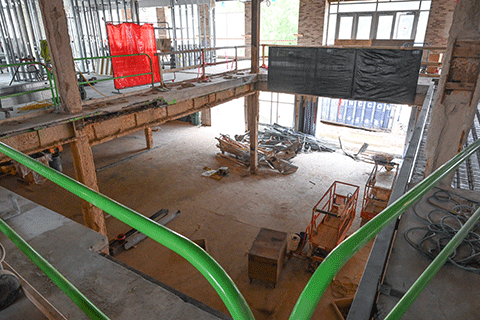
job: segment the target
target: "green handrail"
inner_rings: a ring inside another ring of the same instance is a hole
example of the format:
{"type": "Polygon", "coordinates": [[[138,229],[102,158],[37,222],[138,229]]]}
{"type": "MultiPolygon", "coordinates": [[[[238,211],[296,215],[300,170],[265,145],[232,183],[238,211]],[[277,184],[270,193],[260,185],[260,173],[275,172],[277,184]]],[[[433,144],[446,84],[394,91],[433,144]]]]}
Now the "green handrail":
{"type": "Polygon", "coordinates": [[[91,302],[74,286],[45,259],[40,255],[23,239],[11,228],[6,223],[4,220],[0,219],[0,230],[26,255],[70,298],[82,310],[92,319],[110,319],[91,302]]]}
{"type": "Polygon", "coordinates": [[[390,312],[384,320],[393,320],[400,319],[419,295],[429,282],[446,262],[456,248],[461,244],[463,240],[476,225],[476,224],[480,219],[480,208],[475,211],[475,212],[448,243],[442,251],[437,256],[396,305],[390,312]]]}
{"type": "Polygon", "coordinates": [[[472,144],[459,153],[414,187],[345,240],[334,249],[330,253],[320,265],[314,273],[299,297],[290,317],[290,319],[310,319],[320,299],[334,277],[348,260],[380,232],[385,227],[395,220],[404,212],[442,179],[457,167],[480,147],[480,138],[472,144]]]}
{"type": "Polygon", "coordinates": [[[55,106],[57,105],[57,99],[54,90],[57,91],[56,84],[56,82],[48,66],[41,62],[32,61],[32,62],[19,63],[0,65],[0,68],[4,68],[18,66],[18,67],[28,65],[38,64],[44,67],[47,73],[47,77],[49,82],[49,87],[47,88],[38,89],[30,91],[22,92],[9,95],[1,96],[0,95],[0,100],[2,99],[9,98],[26,94],[33,93],[50,89],[51,91],[52,96],[52,100],[55,106]],[[52,82],[52,78],[53,80],[53,85],[52,82]]]}
{"type": "Polygon", "coordinates": [[[123,55],[105,56],[88,57],[84,58],[75,58],[74,61],[92,60],[99,59],[107,59],[124,57],[139,56],[147,56],[149,60],[151,71],[152,72],[138,74],[115,77],[104,79],[95,80],[89,81],[79,82],[79,84],[84,84],[95,83],[103,81],[133,77],[141,76],[146,75],[151,75],[152,83],[152,87],[154,87],[154,75],[152,58],[148,54],[144,53],[140,53],[136,54],[127,54],[123,55]]]}
{"type": "MultiPolygon", "coordinates": [[[[170,249],[183,257],[199,270],[204,277],[209,281],[224,302],[227,308],[234,319],[254,319],[253,315],[245,300],[232,280],[217,262],[208,254],[192,241],[123,205],[89,188],[75,180],[51,168],[16,150],[1,142],[0,143],[0,152],[26,166],[67,190],[108,213],[170,249]]],[[[87,315],[92,316],[88,312],[87,315]]]]}

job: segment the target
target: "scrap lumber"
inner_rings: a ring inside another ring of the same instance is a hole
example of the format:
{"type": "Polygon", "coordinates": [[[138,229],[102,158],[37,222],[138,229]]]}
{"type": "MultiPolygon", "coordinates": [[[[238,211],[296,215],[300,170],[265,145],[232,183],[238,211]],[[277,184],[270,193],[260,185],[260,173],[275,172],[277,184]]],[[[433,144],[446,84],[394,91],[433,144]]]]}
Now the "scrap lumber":
{"type": "MultiPolygon", "coordinates": [[[[334,152],[335,150],[327,145],[319,139],[313,136],[292,130],[292,129],[276,124],[271,125],[261,124],[265,128],[260,131],[258,136],[259,142],[258,146],[259,164],[265,165],[277,170],[283,174],[287,174],[295,172],[298,168],[289,161],[295,157],[297,153],[315,151],[334,152]]],[[[238,163],[248,167],[250,164],[250,134],[247,132],[241,135],[235,135],[235,139],[223,134],[216,138],[218,142],[217,146],[221,151],[221,156],[233,160],[238,163]]]]}

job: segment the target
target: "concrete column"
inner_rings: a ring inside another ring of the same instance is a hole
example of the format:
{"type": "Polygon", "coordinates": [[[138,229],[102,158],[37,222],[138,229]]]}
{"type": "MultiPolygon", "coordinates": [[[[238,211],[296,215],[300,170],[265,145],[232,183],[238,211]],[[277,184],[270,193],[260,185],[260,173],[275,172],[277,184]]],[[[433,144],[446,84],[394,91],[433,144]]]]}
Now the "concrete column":
{"type": "Polygon", "coordinates": [[[211,109],[209,108],[206,109],[201,111],[201,125],[204,126],[210,126],[212,125],[211,114],[211,109]]]}
{"type": "Polygon", "coordinates": [[[431,120],[426,144],[427,165],[425,175],[429,175],[461,150],[467,138],[476,113],[480,95],[480,81],[479,77],[480,65],[480,2],[476,0],[460,0],[457,4],[454,12],[452,25],[450,30],[449,37],[437,93],[432,111],[431,120]]]}
{"type": "Polygon", "coordinates": [[[82,103],[77,81],[73,58],[68,31],[66,16],[62,0],[39,0],[39,2],[49,49],[52,61],[53,71],[56,81],[60,97],[63,112],[68,113],[77,113],[82,111],[82,103]]]}

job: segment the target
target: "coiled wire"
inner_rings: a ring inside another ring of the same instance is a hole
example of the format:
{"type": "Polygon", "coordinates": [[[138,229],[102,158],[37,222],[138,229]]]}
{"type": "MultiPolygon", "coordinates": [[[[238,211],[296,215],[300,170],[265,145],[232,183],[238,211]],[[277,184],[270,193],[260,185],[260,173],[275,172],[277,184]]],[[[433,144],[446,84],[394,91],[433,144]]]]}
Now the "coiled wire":
{"type": "MultiPolygon", "coordinates": [[[[429,258],[433,260],[455,235],[477,209],[480,203],[452,193],[448,191],[440,189],[427,199],[427,203],[434,208],[426,213],[419,213],[417,209],[418,203],[413,207],[414,214],[427,225],[424,226],[411,228],[405,231],[404,236],[405,240],[414,248],[429,258]],[[462,203],[454,199],[452,196],[463,199],[462,203]],[[418,236],[413,237],[414,234],[418,236]]],[[[464,270],[480,273],[480,222],[474,228],[467,236],[449,258],[447,262],[452,264],[464,270]]]]}

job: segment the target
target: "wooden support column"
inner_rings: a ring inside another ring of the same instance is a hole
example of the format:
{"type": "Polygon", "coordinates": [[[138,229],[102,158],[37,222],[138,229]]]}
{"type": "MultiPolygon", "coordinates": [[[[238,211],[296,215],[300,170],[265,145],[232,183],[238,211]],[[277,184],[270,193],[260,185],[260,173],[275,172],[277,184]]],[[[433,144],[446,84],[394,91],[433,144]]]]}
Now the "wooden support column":
{"type": "Polygon", "coordinates": [[[68,113],[77,113],[82,111],[82,103],[79,90],[70,43],[70,39],[68,31],[66,16],[62,0],[39,0],[40,7],[45,28],[45,32],[52,61],[54,75],[56,80],[63,112],[68,113]]]}
{"type": "Polygon", "coordinates": [[[201,111],[201,125],[204,126],[210,126],[212,125],[211,116],[211,108],[208,108],[201,111]]]}
{"type": "MultiPolygon", "coordinates": [[[[250,135],[250,171],[252,175],[258,172],[258,133],[259,109],[259,93],[257,90],[255,93],[247,97],[248,104],[248,124],[250,135]]],[[[259,58],[260,36],[260,0],[252,0],[252,35],[251,58],[251,74],[259,74],[259,58]]]]}
{"type": "MultiPolygon", "coordinates": [[[[456,6],[451,27],[441,75],[432,112],[426,147],[427,163],[425,174],[427,176],[459,152],[466,141],[476,113],[480,95],[480,81],[479,77],[480,65],[480,2],[476,0],[460,0],[456,6]]],[[[443,183],[450,184],[450,180],[443,183]]]]}
{"type": "MultiPolygon", "coordinates": [[[[83,184],[96,191],[99,191],[92,150],[91,149],[88,138],[83,130],[83,126],[79,126],[77,125],[75,129],[76,140],[71,143],[71,148],[77,180],[83,184]]],[[[105,220],[102,210],[83,200],[82,209],[86,226],[104,235],[107,235],[105,220]]]]}
{"type": "Polygon", "coordinates": [[[152,149],[153,147],[153,140],[152,129],[149,127],[148,127],[144,129],[146,141],[146,145],[147,149],[152,149]]]}
{"type": "Polygon", "coordinates": [[[250,174],[256,174],[258,170],[258,133],[259,111],[259,92],[255,92],[255,93],[247,97],[248,105],[248,120],[250,136],[250,174]]]}

